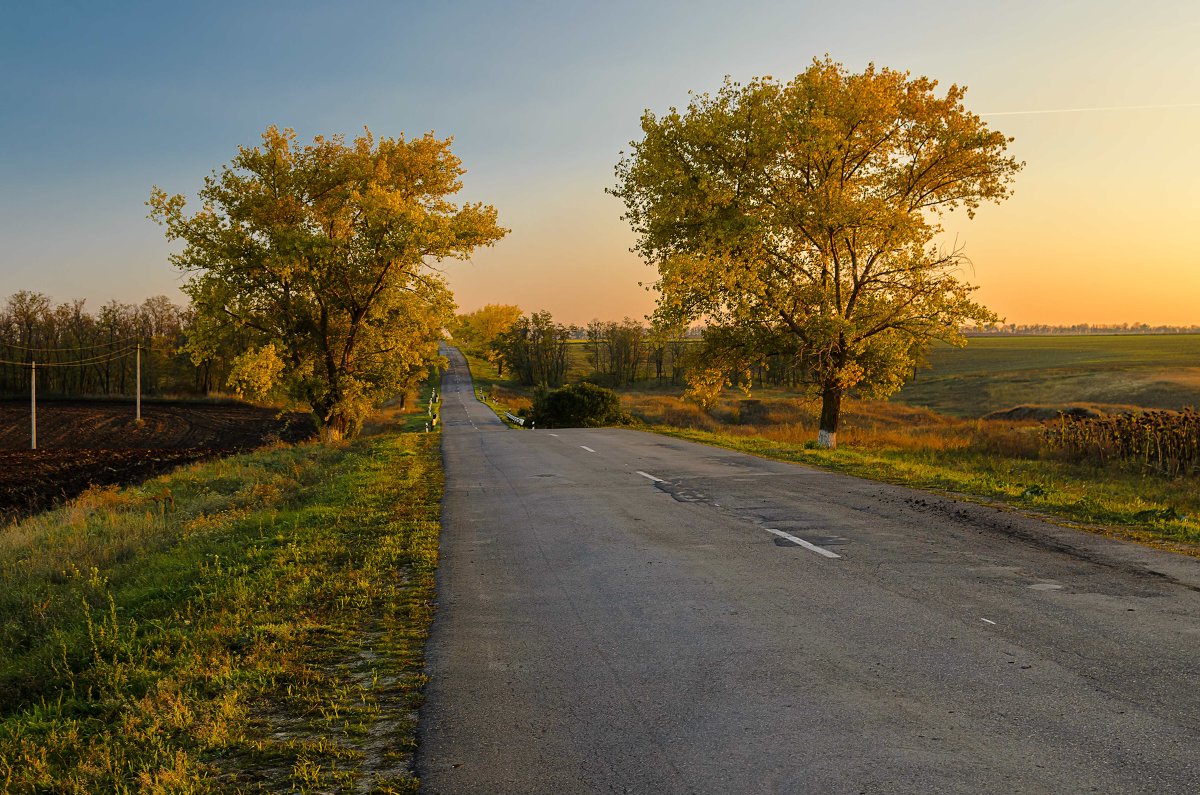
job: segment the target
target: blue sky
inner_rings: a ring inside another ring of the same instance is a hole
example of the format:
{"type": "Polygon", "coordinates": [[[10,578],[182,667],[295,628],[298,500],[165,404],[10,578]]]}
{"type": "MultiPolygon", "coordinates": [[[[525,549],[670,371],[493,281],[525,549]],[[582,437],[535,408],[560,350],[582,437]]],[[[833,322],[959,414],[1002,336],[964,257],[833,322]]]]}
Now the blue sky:
{"type": "MultiPolygon", "coordinates": [[[[143,207],[152,185],[193,196],[203,177],[272,124],[294,127],[302,138],[369,127],[379,135],[451,134],[468,171],[463,198],[495,204],[512,234],[495,248],[446,269],[464,310],[497,301],[545,310],[571,322],[645,314],[652,300],[636,283],[654,278],[627,250],[632,241],[617,200],[605,195],[619,151],[637,134],[640,112],[686,104],[688,90],[714,90],[725,75],[790,77],[825,52],[855,70],[870,61],[969,86],[968,105],[977,112],[1200,103],[1200,75],[1194,54],[1200,3],[1166,2],[1013,2],[678,2],[19,3],[3,0],[0,69],[0,298],[20,289],[41,290],[57,300],[86,297],[92,309],[110,298],[133,302],[162,292],[177,298],[178,274],[165,262],[169,247],[143,207]]],[[[1200,322],[1199,298],[1200,109],[1178,108],[994,117],[993,125],[1018,139],[1012,151],[1030,163],[1006,205],[984,207],[976,221],[953,230],[974,261],[980,299],[1014,322],[1200,322]]]]}

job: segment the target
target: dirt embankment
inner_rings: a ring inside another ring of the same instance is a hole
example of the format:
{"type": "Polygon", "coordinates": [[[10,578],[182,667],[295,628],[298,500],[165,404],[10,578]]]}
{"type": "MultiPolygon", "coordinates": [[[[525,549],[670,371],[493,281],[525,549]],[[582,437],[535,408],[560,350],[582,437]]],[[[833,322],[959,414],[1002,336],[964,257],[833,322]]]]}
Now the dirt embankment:
{"type": "Polygon", "coordinates": [[[35,513],[76,495],[90,486],[137,482],[188,462],[248,450],[278,440],[292,443],[312,436],[316,430],[310,415],[298,413],[279,414],[276,410],[247,405],[200,402],[143,402],[141,424],[136,423],[134,401],[39,401],[37,417],[37,450],[30,449],[30,406],[28,401],[0,400],[0,519],[35,513]]]}

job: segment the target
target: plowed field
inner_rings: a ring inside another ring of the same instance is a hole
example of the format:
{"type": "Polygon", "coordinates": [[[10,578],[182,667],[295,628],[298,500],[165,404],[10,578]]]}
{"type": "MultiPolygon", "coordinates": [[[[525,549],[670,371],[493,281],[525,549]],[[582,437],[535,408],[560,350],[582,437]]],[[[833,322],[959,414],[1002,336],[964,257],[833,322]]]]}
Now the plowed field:
{"type": "Polygon", "coordinates": [[[30,450],[30,406],[28,401],[0,401],[0,519],[37,512],[78,494],[90,486],[137,482],[187,462],[252,449],[274,440],[297,441],[310,437],[316,431],[309,415],[294,413],[278,417],[276,410],[237,404],[170,402],[143,402],[141,426],[136,423],[133,401],[46,401],[38,402],[38,450],[30,450]]]}

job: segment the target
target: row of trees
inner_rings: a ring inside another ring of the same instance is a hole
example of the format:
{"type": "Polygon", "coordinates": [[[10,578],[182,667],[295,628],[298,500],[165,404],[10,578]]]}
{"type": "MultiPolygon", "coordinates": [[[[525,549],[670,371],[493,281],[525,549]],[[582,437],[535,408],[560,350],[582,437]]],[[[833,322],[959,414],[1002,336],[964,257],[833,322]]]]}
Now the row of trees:
{"type": "Polygon", "coordinates": [[[457,315],[453,324],[449,330],[454,341],[461,349],[486,359],[494,364],[503,372],[505,362],[494,344],[500,335],[510,330],[522,317],[522,309],[514,305],[489,304],[473,312],[457,315]]]}
{"type": "Polygon", "coordinates": [[[585,339],[593,370],[589,377],[594,382],[620,386],[651,378],[660,382],[681,383],[685,367],[685,332],[649,328],[627,317],[623,322],[592,321],[586,328],[557,323],[549,312],[536,312],[524,317],[520,308],[512,305],[488,305],[476,311],[458,316],[451,336],[460,347],[495,364],[501,374],[507,371],[523,385],[555,388],[564,384],[570,363],[570,343],[585,339]]]}
{"type": "Polygon", "coordinates": [[[686,348],[700,338],[696,330],[650,327],[630,318],[620,322],[594,320],[584,328],[556,323],[548,312],[534,313],[526,317],[519,306],[511,305],[488,305],[472,312],[458,315],[451,331],[455,343],[468,352],[488,359],[503,373],[508,370],[525,385],[558,386],[566,376],[568,341],[586,340],[593,371],[589,377],[595,382],[621,387],[637,381],[654,379],[659,383],[681,384],[686,370],[686,348]]]}
{"type": "Polygon", "coordinates": [[[1121,335],[1166,334],[1200,334],[1200,326],[1157,325],[1153,326],[1145,323],[1099,324],[1082,323],[1070,325],[1026,324],[996,324],[985,328],[971,329],[964,332],[966,336],[1012,335],[1121,335]]]}
{"type": "Polygon", "coordinates": [[[695,357],[688,354],[697,340],[686,328],[653,325],[649,327],[627,317],[623,322],[593,320],[585,329],[591,361],[597,381],[616,387],[625,386],[634,382],[653,379],[660,384],[681,384],[689,368],[696,366],[695,357]]]}
{"type": "MultiPolygon", "coordinates": [[[[554,388],[563,384],[572,366],[578,371],[590,365],[586,378],[593,383],[616,387],[651,382],[661,385],[684,385],[692,371],[710,366],[704,359],[703,337],[695,330],[648,325],[627,317],[621,322],[594,320],[584,328],[557,323],[549,312],[537,312],[525,317],[517,305],[489,305],[470,313],[459,315],[452,336],[458,346],[495,364],[502,375],[506,371],[524,385],[554,388]],[[583,342],[587,364],[570,355],[572,347],[583,342]]],[[[755,386],[802,388],[806,377],[793,358],[781,355],[766,355],[747,368],[726,374],[730,383],[749,388],[755,386]]]]}
{"type": "Polygon", "coordinates": [[[197,368],[179,351],[195,316],[163,295],[150,298],[137,305],[111,301],[91,313],[82,299],[56,304],[47,296],[39,292],[21,291],[9,296],[0,307],[0,395],[28,394],[32,363],[38,365],[38,387],[42,394],[66,396],[131,394],[135,390],[136,348],[140,345],[143,394],[179,393],[207,390],[210,368],[197,368]]]}

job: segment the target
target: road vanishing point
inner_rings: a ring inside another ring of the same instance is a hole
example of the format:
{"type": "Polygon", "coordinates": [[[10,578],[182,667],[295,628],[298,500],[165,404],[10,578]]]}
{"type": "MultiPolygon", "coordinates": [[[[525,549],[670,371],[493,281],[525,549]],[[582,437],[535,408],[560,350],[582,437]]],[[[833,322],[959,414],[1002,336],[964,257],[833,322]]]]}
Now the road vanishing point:
{"type": "Polygon", "coordinates": [[[446,479],[436,615],[427,652],[429,682],[420,720],[417,767],[425,793],[1200,793],[1200,561],[1046,523],[1009,511],[626,429],[511,430],[476,398],[464,357],[452,348],[443,384],[442,440],[446,479]]]}

